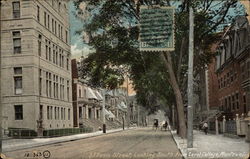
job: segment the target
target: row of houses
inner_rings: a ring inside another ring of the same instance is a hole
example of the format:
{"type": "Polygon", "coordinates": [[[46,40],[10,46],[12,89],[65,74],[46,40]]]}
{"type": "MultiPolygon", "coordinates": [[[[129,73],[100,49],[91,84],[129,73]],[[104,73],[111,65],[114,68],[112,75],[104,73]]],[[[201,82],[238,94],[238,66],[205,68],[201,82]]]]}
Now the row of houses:
{"type": "Polygon", "coordinates": [[[3,121],[2,125],[4,130],[18,129],[27,130],[31,130],[42,136],[46,130],[90,127],[95,130],[102,126],[104,119],[106,119],[107,128],[114,128],[121,127],[127,119],[128,112],[133,115],[133,111],[135,104],[128,102],[128,97],[127,88],[122,87],[115,90],[106,90],[104,95],[102,89],[93,89],[86,85],[81,79],[78,74],[78,69],[81,63],[75,59],[71,60],[69,30],[70,30],[69,19],[69,9],[67,1],[59,0],[55,1],[53,0],[43,1],[31,0],[27,1],[17,0],[9,0],[3,2],[1,6],[1,17],[0,21],[1,39],[1,106],[3,114],[3,121]],[[105,107],[102,106],[105,100],[105,107]]]}

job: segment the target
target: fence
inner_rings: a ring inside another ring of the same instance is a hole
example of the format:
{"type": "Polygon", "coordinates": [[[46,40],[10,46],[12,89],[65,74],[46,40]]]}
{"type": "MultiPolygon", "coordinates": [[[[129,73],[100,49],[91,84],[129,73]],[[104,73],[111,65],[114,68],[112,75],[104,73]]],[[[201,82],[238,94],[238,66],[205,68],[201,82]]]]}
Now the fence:
{"type": "Polygon", "coordinates": [[[232,134],[237,135],[237,131],[236,122],[235,120],[228,120],[230,121],[226,121],[225,124],[225,132],[229,134],[232,134]]]}
{"type": "Polygon", "coordinates": [[[17,138],[33,138],[37,137],[37,132],[33,131],[35,130],[25,129],[10,128],[8,129],[9,131],[7,135],[8,137],[17,138]]]}
{"type": "MultiPolygon", "coordinates": [[[[43,133],[43,137],[53,137],[64,136],[77,134],[93,132],[93,128],[85,127],[83,128],[74,128],[56,129],[44,130],[43,133]]],[[[28,129],[20,129],[14,128],[10,128],[9,127],[7,136],[10,138],[17,138],[21,139],[28,138],[36,138],[38,136],[36,131],[28,129]]]]}
{"type": "Polygon", "coordinates": [[[47,130],[43,131],[43,136],[45,137],[49,137],[64,136],[77,134],[86,133],[93,132],[93,128],[85,127],[83,128],[71,128],[59,129],[55,129],[47,130]]]}
{"type": "Polygon", "coordinates": [[[216,131],[215,122],[216,121],[212,121],[210,122],[209,123],[209,131],[214,132],[216,131]]]}

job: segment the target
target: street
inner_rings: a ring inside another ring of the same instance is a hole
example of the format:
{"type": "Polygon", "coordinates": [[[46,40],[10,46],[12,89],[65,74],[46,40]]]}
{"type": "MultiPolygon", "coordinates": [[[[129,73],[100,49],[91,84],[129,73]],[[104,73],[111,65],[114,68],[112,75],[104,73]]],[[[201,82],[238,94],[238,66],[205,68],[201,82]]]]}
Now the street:
{"type": "Polygon", "coordinates": [[[169,131],[163,131],[157,130],[156,132],[150,128],[138,128],[140,129],[131,130],[95,137],[79,140],[50,145],[28,149],[5,153],[8,158],[20,159],[21,158],[44,158],[73,159],[77,158],[90,159],[90,158],[97,159],[121,159],[159,159],[176,158],[178,159],[182,157],[169,131]]]}

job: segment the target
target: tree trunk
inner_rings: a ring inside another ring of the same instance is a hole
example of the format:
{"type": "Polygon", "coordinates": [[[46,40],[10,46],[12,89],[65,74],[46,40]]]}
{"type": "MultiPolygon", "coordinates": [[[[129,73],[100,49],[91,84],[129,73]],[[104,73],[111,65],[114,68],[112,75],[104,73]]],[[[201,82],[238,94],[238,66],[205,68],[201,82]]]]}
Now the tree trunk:
{"type": "Polygon", "coordinates": [[[178,121],[179,129],[179,133],[180,137],[185,138],[186,138],[186,126],[185,122],[184,107],[182,96],[179,86],[177,82],[176,76],[175,75],[173,69],[170,52],[165,52],[167,53],[161,53],[162,58],[164,62],[166,69],[167,67],[169,78],[170,76],[169,81],[171,86],[174,92],[177,106],[178,121]]]}

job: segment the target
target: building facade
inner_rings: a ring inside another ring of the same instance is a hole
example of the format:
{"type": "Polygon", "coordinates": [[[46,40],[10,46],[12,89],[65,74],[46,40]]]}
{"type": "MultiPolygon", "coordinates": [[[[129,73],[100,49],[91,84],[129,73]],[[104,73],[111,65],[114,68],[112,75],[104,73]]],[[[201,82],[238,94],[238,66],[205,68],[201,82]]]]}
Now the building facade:
{"type": "Polygon", "coordinates": [[[118,128],[116,127],[121,127],[121,123],[119,119],[119,115],[122,112],[118,112],[118,101],[121,97],[121,94],[117,94],[115,90],[105,90],[105,107],[103,110],[103,90],[101,89],[92,88],[85,84],[84,80],[80,76],[80,69],[81,65],[84,61],[81,58],[78,62],[76,59],[72,59],[72,85],[73,105],[74,127],[90,127],[94,129],[92,130],[97,130],[103,126],[104,120],[104,113],[105,115],[105,122],[107,126],[107,129],[118,128]]]}
{"type": "Polygon", "coordinates": [[[217,109],[221,110],[228,119],[232,119],[236,117],[236,114],[241,115],[246,115],[250,110],[247,89],[249,81],[250,72],[249,61],[249,53],[250,39],[249,37],[250,29],[247,18],[243,16],[244,17],[237,17],[234,23],[230,27],[226,29],[217,47],[217,52],[216,59],[210,64],[209,69],[209,78],[208,82],[209,88],[209,101],[211,109],[217,109]]]}
{"type": "Polygon", "coordinates": [[[7,122],[6,128],[19,128],[35,130],[36,131],[41,130],[52,129],[69,128],[73,127],[73,116],[71,84],[71,62],[69,31],[68,6],[67,1],[60,0],[56,1],[50,0],[46,1],[28,0],[30,1],[14,0],[8,0],[2,4],[2,9],[1,20],[2,24],[1,33],[1,42],[2,48],[1,52],[2,66],[2,81],[1,85],[3,90],[2,95],[3,114],[7,122]]]}

